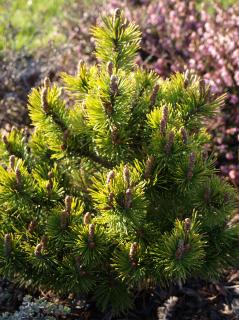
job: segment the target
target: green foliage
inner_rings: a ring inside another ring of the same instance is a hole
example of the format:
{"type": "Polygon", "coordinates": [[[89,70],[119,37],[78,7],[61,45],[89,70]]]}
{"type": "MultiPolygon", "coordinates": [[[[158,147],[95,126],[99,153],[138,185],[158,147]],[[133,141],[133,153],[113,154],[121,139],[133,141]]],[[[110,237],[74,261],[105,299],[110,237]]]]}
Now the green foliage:
{"type": "MultiPolygon", "coordinates": [[[[46,45],[52,40],[59,42],[65,39],[65,35],[57,33],[56,21],[56,17],[62,18],[62,8],[65,2],[64,0],[0,0],[0,51],[10,49],[15,50],[19,50],[26,47],[29,50],[33,50],[46,45]]],[[[68,0],[68,2],[73,3],[72,0],[68,0]]]]}
{"type": "Polygon", "coordinates": [[[234,189],[216,176],[212,157],[207,156],[204,147],[210,138],[204,128],[205,121],[214,114],[223,103],[223,97],[215,97],[204,82],[189,73],[176,74],[165,80],[134,65],[134,58],[139,46],[139,30],[133,23],[126,23],[122,14],[118,9],[114,16],[103,18],[103,25],[93,29],[96,40],[96,52],[101,61],[98,66],[88,67],[81,61],[75,75],[62,74],[64,88],[59,88],[46,78],[42,87],[31,90],[28,107],[35,130],[30,134],[13,130],[8,136],[2,136],[0,178],[0,231],[0,273],[26,285],[35,286],[62,294],[71,293],[76,294],[83,293],[92,295],[99,307],[116,315],[126,311],[133,306],[135,292],[159,284],[163,286],[171,282],[181,282],[192,276],[198,276],[208,279],[218,277],[225,267],[238,265],[238,227],[230,225],[230,221],[236,206],[236,195],[234,189]]]}

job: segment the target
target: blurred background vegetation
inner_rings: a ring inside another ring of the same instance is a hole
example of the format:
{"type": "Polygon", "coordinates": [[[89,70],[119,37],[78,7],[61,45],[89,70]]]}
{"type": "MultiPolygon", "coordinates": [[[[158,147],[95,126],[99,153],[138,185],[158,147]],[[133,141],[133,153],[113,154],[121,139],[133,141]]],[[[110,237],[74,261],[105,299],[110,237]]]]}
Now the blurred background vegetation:
{"type": "MultiPolygon", "coordinates": [[[[59,21],[63,21],[68,13],[67,9],[77,3],[82,5],[86,10],[94,4],[99,3],[108,2],[103,0],[24,0],[0,0],[0,51],[5,50],[20,50],[23,48],[31,52],[41,47],[46,46],[50,41],[54,41],[55,44],[62,44],[66,39],[66,35],[58,30],[59,21]]],[[[237,0],[220,0],[220,1],[224,7],[228,6],[234,3],[237,0]]],[[[213,12],[213,4],[214,0],[204,0],[210,5],[213,12]]],[[[204,2],[200,0],[199,3],[204,2]]]]}

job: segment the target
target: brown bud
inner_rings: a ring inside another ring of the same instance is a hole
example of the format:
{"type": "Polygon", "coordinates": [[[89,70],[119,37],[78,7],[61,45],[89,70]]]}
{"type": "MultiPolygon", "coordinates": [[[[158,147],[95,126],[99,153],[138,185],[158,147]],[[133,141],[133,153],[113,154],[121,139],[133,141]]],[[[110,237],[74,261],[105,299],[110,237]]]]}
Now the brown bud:
{"type": "Polygon", "coordinates": [[[48,185],[46,187],[47,191],[49,197],[51,195],[53,186],[52,181],[50,181],[46,184],[48,185]]]}
{"type": "Polygon", "coordinates": [[[112,170],[108,173],[106,181],[107,185],[108,185],[112,182],[115,177],[115,172],[112,170]]]}
{"type": "Polygon", "coordinates": [[[189,156],[188,171],[187,176],[189,180],[192,179],[194,167],[195,167],[196,156],[194,152],[192,152],[189,156]]]}
{"type": "Polygon", "coordinates": [[[175,255],[176,259],[181,259],[184,253],[184,247],[185,245],[184,240],[180,239],[182,240],[179,240],[177,249],[175,255]]]}
{"type": "Polygon", "coordinates": [[[155,104],[158,91],[159,91],[159,86],[160,85],[156,84],[153,89],[152,95],[151,95],[150,99],[150,103],[151,107],[155,104]]]}
{"type": "Polygon", "coordinates": [[[187,145],[188,139],[187,132],[185,128],[181,128],[181,133],[182,139],[185,145],[186,143],[187,145]]]}
{"type": "Polygon", "coordinates": [[[206,87],[205,82],[202,78],[199,83],[199,91],[200,97],[204,97],[206,92],[206,87]]]}
{"type": "Polygon", "coordinates": [[[189,231],[191,227],[191,220],[188,218],[187,217],[184,221],[184,228],[185,232],[189,232],[189,231]]]}
{"type": "Polygon", "coordinates": [[[132,191],[129,187],[126,191],[125,196],[125,207],[128,209],[132,207],[132,191]]]}
{"type": "Polygon", "coordinates": [[[77,73],[80,74],[82,70],[85,66],[85,62],[82,60],[80,60],[77,67],[77,73]]]}
{"type": "Polygon", "coordinates": [[[108,202],[111,207],[113,206],[114,194],[113,192],[110,192],[108,198],[108,202]]]}
{"type": "Polygon", "coordinates": [[[108,116],[112,115],[113,111],[113,106],[110,101],[106,101],[103,103],[104,109],[105,111],[108,116]]]}
{"type": "Polygon", "coordinates": [[[148,157],[146,161],[145,168],[144,176],[146,180],[147,179],[151,176],[152,170],[154,163],[155,160],[154,155],[153,157],[152,155],[148,157]]]}
{"type": "Polygon", "coordinates": [[[89,227],[89,241],[92,241],[94,237],[95,231],[95,225],[94,224],[90,224],[89,227]]]}
{"type": "Polygon", "coordinates": [[[92,213],[88,212],[86,213],[85,214],[83,220],[83,222],[85,225],[90,223],[91,218],[91,214],[92,213]]]}
{"type": "Polygon", "coordinates": [[[168,121],[168,113],[169,115],[168,107],[166,106],[164,106],[163,111],[163,119],[165,119],[166,124],[168,121]]]}
{"type": "Polygon", "coordinates": [[[16,171],[16,180],[17,186],[20,186],[22,181],[22,176],[19,168],[17,168],[16,171]]]}
{"type": "Polygon", "coordinates": [[[109,62],[108,62],[107,66],[107,70],[110,77],[112,76],[113,72],[113,62],[111,61],[109,62]]]}
{"type": "Polygon", "coordinates": [[[119,18],[120,18],[121,14],[121,9],[120,8],[116,8],[114,14],[114,20],[115,20],[119,18]]]}
{"type": "Polygon", "coordinates": [[[95,246],[95,242],[92,240],[94,240],[95,230],[95,226],[94,224],[90,224],[89,227],[88,243],[89,248],[93,249],[95,246]]]}
{"type": "Polygon", "coordinates": [[[28,228],[29,233],[33,233],[34,232],[37,225],[37,221],[35,220],[33,220],[29,223],[28,228]]]}
{"type": "Polygon", "coordinates": [[[172,148],[174,142],[174,138],[175,136],[174,131],[170,131],[169,134],[167,142],[165,146],[165,151],[167,155],[169,155],[172,148]]]}
{"type": "Polygon", "coordinates": [[[47,247],[48,237],[45,235],[44,234],[41,238],[41,242],[40,243],[42,244],[42,248],[44,251],[47,247]]]}
{"type": "Polygon", "coordinates": [[[49,181],[46,187],[46,188],[48,192],[48,196],[50,196],[53,188],[53,182],[52,177],[53,179],[53,174],[50,170],[50,172],[48,172],[48,175],[49,181]]]}
{"type": "Polygon", "coordinates": [[[138,245],[135,241],[132,245],[131,243],[130,253],[129,251],[129,257],[132,259],[136,256],[138,248],[138,245]]]}
{"type": "Polygon", "coordinates": [[[6,136],[4,135],[3,134],[2,140],[5,145],[8,152],[10,152],[10,144],[6,136]]]}
{"type": "Polygon", "coordinates": [[[130,186],[130,173],[129,169],[127,165],[125,165],[123,171],[123,175],[124,181],[129,189],[130,186]]]}
{"type": "Polygon", "coordinates": [[[50,81],[49,77],[45,77],[44,82],[44,87],[48,89],[49,87],[50,89],[50,81]]]}
{"type": "Polygon", "coordinates": [[[13,170],[14,170],[15,162],[15,156],[13,155],[12,154],[9,158],[9,168],[13,170]]]}
{"type": "Polygon", "coordinates": [[[162,136],[165,136],[166,132],[166,126],[167,124],[164,118],[162,118],[160,122],[160,132],[162,136]]]}
{"type": "Polygon", "coordinates": [[[43,246],[42,243],[39,243],[35,248],[35,249],[34,253],[36,257],[41,257],[42,255],[43,246]]]}
{"type": "Polygon", "coordinates": [[[67,140],[69,136],[69,131],[67,128],[65,131],[64,129],[63,138],[62,137],[63,144],[61,145],[61,149],[62,151],[66,150],[67,146],[67,140]]]}
{"type": "Polygon", "coordinates": [[[131,262],[132,267],[136,267],[137,265],[137,260],[138,244],[135,242],[132,244],[131,245],[129,253],[129,258],[131,262]]]}
{"type": "Polygon", "coordinates": [[[45,87],[42,89],[41,96],[41,102],[43,110],[46,114],[49,112],[49,105],[47,99],[48,89],[49,88],[45,87]]]}
{"type": "Polygon", "coordinates": [[[11,253],[12,249],[12,238],[10,234],[5,234],[4,239],[4,253],[7,258],[11,253]]]}
{"type": "Polygon", "coordinates": [[[112,143],[114,144],[118,144],[120,142],[119,131],[117,127],[115,126],[112,127],[111,135],[112,143]]]}
{"type": "Polygon", "coordinates": [[[48,178],[51,179],[53,178],[53,173],[54,172],[50,171],[48,173],[48,178]]]}
{"type": "Polygon", "coordinates": [[[118,91],[118,77],[114,75],[113,74],[110,78],[110,91],[112,95],[116,95],[118,91]]]}
{"type": "Polygon", "coordinates": [[[71,210],[72,201],[72,197],[70,196],[66,196],[65,199],[65,208],[67,213],[70,214],[71,210]]]}
{"type": "Polygon", "coordinates": [[[69,224],[69,215],[67,211],[65,210],[61,213],[60,220],[61,227],[63,230],[67,228],[69,224]]]}

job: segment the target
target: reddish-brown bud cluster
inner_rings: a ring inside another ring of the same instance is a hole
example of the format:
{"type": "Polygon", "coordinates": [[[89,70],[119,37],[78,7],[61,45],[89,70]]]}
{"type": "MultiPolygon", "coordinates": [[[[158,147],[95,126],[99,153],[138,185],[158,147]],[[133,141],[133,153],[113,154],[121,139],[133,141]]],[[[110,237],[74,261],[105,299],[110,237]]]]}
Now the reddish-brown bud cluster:
{"type": "Polygon", "coordinates": [[[205,96],[206,91],[206,87],[205,80],[204,79],[200,79],[199,86],[199,93],[201,98],[204,98],[205,96]]]}
{"type": "Polygon", "coordinates": [[[50,171],[48,174],[49,181],[48,182],[46,187],[48,194],[49,198],[52,192],[53,186],[53,173],[50,171]]]}
{"type": "Polygon", "coordinates": [[[49,114],[49,106],[47,98],[48,94],[48,91],[50,87],[50,80],[49,78],[45,78],[44,81],[44,87],[42,88],[41,95],[41,102],[43,111],[47,114],[48,112],[49,114]]]}
{"type": "Polygon", "coordinates": [[[118,19],[118,17],[119,19],[121,15],[121,11],[120,8],[116,8],[114,14],[114,20],[118,19]]]}
{"type": "Polygon", "coordinates": [[[37,225],[37,221],[35,220],[33,220],[29,223],[28,228],[28,232],[32,234],[35,230],[37,225]]]}
{"type": "Polygon", "coordinates": [[[123,175],[124,181],[126,184],[127,188],[131,187],[130,186],[130,173],[129,169],[127,165],[125,165],[123,171],[123,175]]]}
{"type": "Polygon", "coordinates": [[[108,198],[108,203],[110,207],[113,207],[114,193],[112,192],[110,192],[108,198]]]}
{"type": "Polygon", "coordinates": [[[20,186],[22,182],[22,177],[21,172],[19,168],[17,168],[15,173],[16,175],[16,182],[17,186],[20,186]]]}
{"type": "Polygon", "coordinates": [[[4,143],[7,150],[9,153],[11,151],[11,147],[9,142],[5,134],[4,136],[3,134],[2,139],[3,143],[4,143]]]}
{"type": "Polygon", "coordinates": [[[185,128],[181,128],[181,131],[180,129],[182,138],[184,144],[187,144],[188,140],[188,137],[187,132],[185,128]]]}
{"type": "Polygon", "coordinates": [[[50,89],[50,83],[51,85],[50,79],[47,77],[45,77],[44,82],[44,87],[48,89],[49,87],[50,89]]]}
{"type": "Polygon", "coordinates": [[[64,151],[67,147],[67,142],[69,135],[69,131],[67,128],[65,131],[64,129],[63,135],[63,139],[62,137],[63,144],[61,146],[61,150],[64,151]]]}
{"type": "Polygon", "coordinates": [[[49,111],[49,105],[47,99],[48,90],[45,86],[42,90],[41,95],[41,102],[43,111],[47,114],[49,111]]]}
{"type": "Polygon", "coordinates": [[[151,156],[148,157],[146,161],[144,175],[145,179],[146,179],[150,178],[152,171],[155,160],[155,157],[151,155],[151,156]]]}
{"type": "Polygon", "coordinates": [[[159,91],[159,86],[160,85],[156,84],[153,89],[152,95],[150,97],[150,105],[151,107],[155,104],[158,91],[159,91]]]}
{"type": "Polygon", "coordinates": [[[6,235],[5,233],[4,240],[4,253],[6,257],[9,257],[11,253],[12,249],[12,238],[10,234],[8,232],[6,235]]]}
{"type": "Polygon", "coordinates": [[[108,185],[112,182],[115,177],[115,173],[112,169],[107,175],[107,177],[106,181],[107,185],[108,185]]]}
{"type": "Polygon", "coordinates": [[[184,254],[188,252],[190,250],[190,246],[187,242],[186,244],[185,241],[181,239],[182,240],[179,240],[177,249],[175,253],[176,260],[177,258],[178,260],[182,258],[184,254]]]}
{"type": "Polygon", "coordinates": [[[160,132],[162,136],[165,136],[166,132],[166,128],[167,124],[164,118],[162,118],[160,122],[160,132]]]}
{"type": "Polygon", "coordinates": [[[39,258],[40,257],[42,256],[43,246],[43,245],[40,241],[40,243],[36,245],[34,252],[35,256],[39,258]]]}
{"type": "Polygon", "coordinates": [[[70,196],[66,196],[65,199],[65,209],[61,214],[60,219],[61,227],[62,229],[66,229],[67,228],[69,224],[69,220],[71,211],[72,197],[70,196]]]}
{"type": "Polygon", "coordinates": [[[84,225],[86,225],[90,223],[91,217],[91,213],[90,212],[86,212],[84,216],[83,221],[84,225]]]}
{"type": "Polygon", "coordinates": [[[43,235],[41,238],[42,249],[45,250],[46,250],[47,246],[48,239],[47,235],[43,235]]]}
{"type": "Polygon", "coordinates": [[[132,207],[132,192],[131,188],[129,188],[126,190],[125,197],[125,206],[128,210],[129,209],[132,207]]]}
{"type": "Polygon", "coordinates": [[[13,155],[12,154],[9,158],[9,168],[10,170],[14,170],[15,164],[15,156],[13,155]]]}
{"type": "Polygon", "coordinates": [[[192,179],[194,168],[195,167],[196,155],[193,151],[189,156],[188,170],[187,177],[189,180],[192,179]]]}
{"type": "Polygon", "coordinates": [[[65,199],[65,209],[68,214],[72,213],[71,212],[72,198],[71,196],[66,196],[65,199]]]}
{"type": "Polygon", "coordinates": [[[92,240],[94,240],[95,230],[95,226],[94,224],[90,224],[89,227],[89,231],[88,240],[89,248],[93,249],[95,246],[95,242],[92,240]]]}
{"type": "Polygon", "coordinates": [[[60,221],[61,229],[63,229],[63,230],[67,228],[69,224],[69,215],[67,211],[65,210],[63,210],[60,217],[60,221]]]}
{"type": "Polygon", "coordinates": [[[186,233],[188,233],[191,227],[191,220],[188,218],[187,217],[184,221],[184,229],[186,233]]]}
{"type": "Polygon", "coordinates": [[[165,151],[167,155],[169,155],[171,151],[174,141],[175,134],[174,131],[170,131],[169,133],[167,142],[165,146],[165,151]]]}
{"type": "Polygon", "coordinates": [[[109,62],[108,62],[107,66],[107,70],[110,77],[112,76],[113,72],[113,62],[111,61],[109,62]]]}
{"type": "Polygon", "coordinates": [[[164,106],[163,111],[163,117],[165,120],[167,124],[168,121],[168,117],[169,111],[167,106],[164,106]]]}
{"type": "Polygon", "coordinates": [[[120,141],[119,130],[117,126],[113,125],[111,131],[111,139],[113,144],[116,145],[114,144],[119,144],[120,141]]]}
{"type": "Polygon", "coordinates": [[[85,62],[82,60],[80,60],[77,67],[77,74],[80,74],[81,72],[85,67],[85,62]]]}
{"type": "Polygon", "coordinates": [[[133,244],[132,242],[129,253],[129,257],[132,267],[136,267],[137,265],[137,261],[138,263],[137,258],[138,249],[138,245],[135,241],[133,244]]]}
{"type": "Polygon", "coordinates": [[[168,108],[166,105],[163,109],[163,114],[162,118],[160,122],[160,132],[162,136],[165,136],[166,132],[167,125],[168,119],[168,108]]]}
{"type": "Polygon", "coordinates": [[[114,75],[111,75],[110,80],[110,91],[113,96],[115,96],[117,94],[118,90],[118,77],[114,75]]]}

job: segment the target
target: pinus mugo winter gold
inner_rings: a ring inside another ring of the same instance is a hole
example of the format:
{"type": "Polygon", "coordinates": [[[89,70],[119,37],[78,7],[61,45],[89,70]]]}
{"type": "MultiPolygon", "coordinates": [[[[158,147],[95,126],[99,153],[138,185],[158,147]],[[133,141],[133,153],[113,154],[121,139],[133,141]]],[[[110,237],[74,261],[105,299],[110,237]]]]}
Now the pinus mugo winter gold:
{"type": "Polygon", "coordinates": [[[230,221],[236,206],[236,194],[232,187],[215,175],[214,160],[206,155],[204,145],[211,140],[204,127],[205,120],[211,117],[223,103],[224,97],[215,97],[206,83],[190,73],[172,75],[169,79],[163,80],[154,73],[143,70],[134,63],[140,42],[140,33],[137,26],[125,20],[120,10],[116,10],[114,16],[103,17],[101,26],[93,28],[99,65],[87,66],[82,60],[75,75],[62,74],[63,85],[61,89],[46,78],[42,87],[30,91],[28,108],[35,131],[31,134],[14,129],[7,135],[3,136],[1,144],[0,193],[1,212],[0,219],[0,274],[20,283],[62,293],[84,293],[92,295],[102,312],[111,309],[114,316],[133,307],[135,291],[185,280],[189,277],[217,278],[224,269],[238,264],[239,256],[238,244],[239,238],[238,226],[231,225],[230,221]]]}

